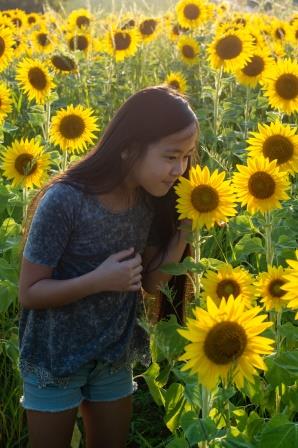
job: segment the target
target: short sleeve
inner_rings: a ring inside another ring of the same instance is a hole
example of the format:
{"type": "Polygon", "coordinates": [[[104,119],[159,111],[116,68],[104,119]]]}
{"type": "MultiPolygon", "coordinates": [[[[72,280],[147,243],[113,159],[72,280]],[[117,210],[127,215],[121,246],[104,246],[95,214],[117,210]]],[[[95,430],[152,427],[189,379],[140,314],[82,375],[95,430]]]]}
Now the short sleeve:
{"type": "Polygon", "coordinates": [[[61,183],[56,183],[46,191],[39,204],[34,214],[25,246],[23,256],[33,263],[56,267],[68,243],[75,221],[75,210],[77,210],[79,205],[79,191],[69,185],[61,183]]]}

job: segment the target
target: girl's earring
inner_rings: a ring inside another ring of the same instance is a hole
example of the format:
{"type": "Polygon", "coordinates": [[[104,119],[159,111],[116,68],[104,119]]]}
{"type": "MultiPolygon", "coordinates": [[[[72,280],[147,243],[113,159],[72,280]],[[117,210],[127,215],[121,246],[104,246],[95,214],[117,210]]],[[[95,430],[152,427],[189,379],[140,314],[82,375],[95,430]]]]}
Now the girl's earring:
{"type": "Polygon", "coordinates": [[[128,156],[127,152],[122,152],[121,154],[121,158],[122,160],[126,160],[128,157],[128,156]]]}

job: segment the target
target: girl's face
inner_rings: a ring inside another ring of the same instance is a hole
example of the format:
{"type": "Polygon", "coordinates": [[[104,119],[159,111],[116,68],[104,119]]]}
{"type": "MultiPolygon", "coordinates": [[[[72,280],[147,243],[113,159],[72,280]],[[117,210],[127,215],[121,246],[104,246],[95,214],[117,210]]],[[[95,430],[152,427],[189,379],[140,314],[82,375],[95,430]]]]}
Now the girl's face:
{"type": "Polygon", "coordinates": [[[179,176],[183,175],[187,168],[189,159],[196,149],[196,143],[198,132],[197,126],[194,121],[189,126],[178,132],[163,138],[155,143],[149,144],[146,152],[143,157],[136,161],[130,173],[128,180],[131,186],[141,187],[153,196],[160,197],[166,195],[179,176]]]}

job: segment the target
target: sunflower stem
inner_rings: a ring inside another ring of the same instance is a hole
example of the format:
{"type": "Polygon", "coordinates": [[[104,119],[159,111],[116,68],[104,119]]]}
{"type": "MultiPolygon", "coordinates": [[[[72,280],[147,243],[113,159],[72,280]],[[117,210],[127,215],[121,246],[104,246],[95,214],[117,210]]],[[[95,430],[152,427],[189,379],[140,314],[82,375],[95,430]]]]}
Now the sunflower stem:
{"type": "Polygon", "coordinates": [[[274,255],[274,249],[272,243],[272,217],[270,211],[266,212],[265,213],[265,247],[266,259],[267,265],[268,265],[272,266],[274,255]]]}
{"type": "MultiPolygon", "coordinates": [[[[195,232],[194,237],[194,243],[193,241],[194,249],[194,254],[195,262],[197,265],[200,261],[201,257],[201,234],[199,229],[195,232]]],[[[200,274],[196,273],[195,276],[195,289],[194,293],[195,297],[195,302],[197,306],[200,306],[200,287],[201,283],[200,274]]]]}
{"type": "Polygon", "coordinates": [[[68,153],[67,149],[63,151],[62,164],[62,171],[64,172],[66,170],[68,162],[68,153]]]}
{"type": "Polygon", "coordinates": [[[247,138],[248,130],[248,126],[249,108],[249,102],[250,94],[249,96],[250,91],[250,87],[248,86],[246,86],[246,97],[244,113],[244,140],[248,139],[247,138]]]}
{"type": "Polygon", "coordinates": [[[24,224],[27,218],[28,200],[28,193],[27,188],[25,185],[22,190],[23,202],[23,222],[24,224]]]}
{"type": "MultiPolygon", "coordinates": [[[[207,388],[205,386],[201,385],[201,390],[202,410],[202,419],[204,420],[208,418],[209,414],[209,392],[207,388]]],[[[200,445],[199,444],[200,448],[208,448],[208,442],[207,440],[203,440],[200,445]]]]}
{"type": "Polygon", "coordinates": [[[221,91],[221,81],[223,69],[222,66],[217,72],[215,79],[215,87],[214,106],[214,125],[213,123],[214,136],[217,137],[219,126],[219,99],[221,91]]]}

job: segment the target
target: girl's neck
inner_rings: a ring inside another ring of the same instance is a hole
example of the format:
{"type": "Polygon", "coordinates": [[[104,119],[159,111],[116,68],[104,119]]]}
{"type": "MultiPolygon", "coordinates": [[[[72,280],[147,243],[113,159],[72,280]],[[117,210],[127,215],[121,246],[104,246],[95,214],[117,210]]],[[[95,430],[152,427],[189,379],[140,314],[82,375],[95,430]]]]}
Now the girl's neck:
{"type": "Polygon", "coordinates": [[[110,192],[97,195],[99,200],[105,208],[114,212],[122,212],[126,210],[135,206],[137,202],[139,197],[139,193],[138,189],[134,189],[130,190],[125,188],[125,186],[119,186],[114,189],[110,192]]]}

